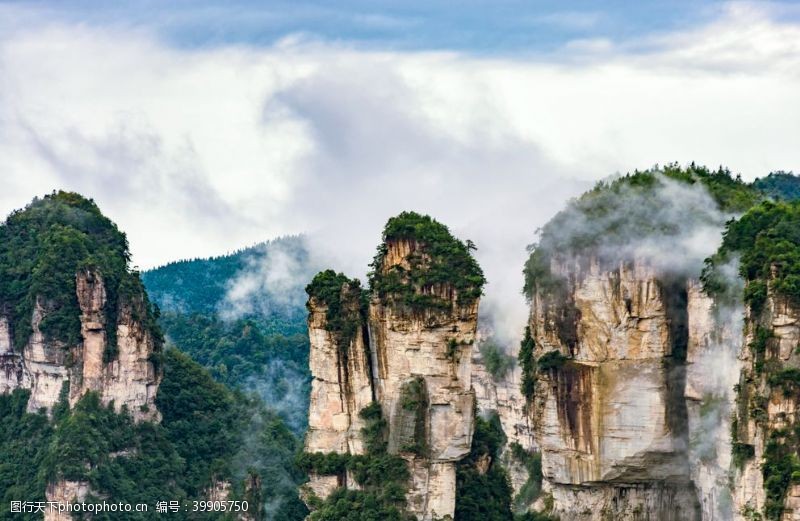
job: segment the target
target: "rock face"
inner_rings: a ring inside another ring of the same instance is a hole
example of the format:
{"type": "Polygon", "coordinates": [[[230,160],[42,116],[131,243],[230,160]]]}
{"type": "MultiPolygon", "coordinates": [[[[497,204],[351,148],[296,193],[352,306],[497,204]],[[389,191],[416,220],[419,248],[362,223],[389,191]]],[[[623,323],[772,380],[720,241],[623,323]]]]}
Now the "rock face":
{"type": "Polygon", "coordinates": [[[626,519],[691,520],[702,518],[688,457],[689,419],[685,396],[687,377],[686,362],[690,338],[689,281],[665,280],[643,262],[631,262],[609,267],[592,260],[584,263],[553,263],[551,270],[567,282],[561,293],[536,293],[532,299],[530,326],[536,344],[535,357],[541,361],[531,413],[537,441],[541,449],[545,487],[553,495],[555,512],[566,519],[583,520],[626,519]]]}
{"type": "Polygon", "coordinates": [[[46,508],[44,516],[44,521],[71,521],[73,518],[70,512],[66,510],[68,504],[76,501],[82,503],[90,492],[90,488],[89,483],[81,481],[68,481],[62,480],[48,485],[46,492],[46,500],[52,503],[52,507],[46,508]]]}
{"type": "MultiPolygon", "coordinates": [[[[134,297],[120,303],[116,319],[116,348],[113,354],[109,353],[109,342],[106,325],[107,292],[101,274],[90,271],[81,271],[76,276],[76,292],[80,310],[81,342],[71,346],[48,340],[39,327],[46,315],[45,306],[39,301],[35,304],[32,320],[32,334],[20,353],[13,349],[12,337],[7,316],[0,314],[0,393],[9,393],[18,388],[27,389],[31,392],[27,407],[29,412],[35,412],[41,408],[50,409],[60,401],[63,392],[71,407],[88,391],[97,392],[104,404],[113,403],[117,411],[127,409],[135,421],[160,421],[160,415],[155,405],[156,394],[161,377],[151,358],[156,351],[156,341],[138,317],[145,316],[141,308],[143,304],[134,297]]],[[[48,501],[64,504],[82,500],[90,491],[88,483],[61,480],[49,485],[46,493],[48,501]]],[[[45,514],[45,521],[57,521],[73,519],[69,512],[50,509],[45,514]]]]}
{"type": "Polygon", "coordinates": [[[745,323],[747,349],[741,351],[741,373],[737,388],[734,440],[743,455],[741,465],[735,474],[733,500],[737,520],[748,520],[747,513],[767,511],[772,518],[786,521],[800,519],[800,490],[793,476],[790,483],[780,477],[780,465],[787,461],[796,461],[800,428],[800,419],[797,415],[797,383],[781,379],[781,375],[791,374],[800,368],[800,311],[787,300],[775,294],[770,286],[763,311],[756,313],[751,309],[745,323]],[[766,466],[779,469],[770,473],[773,478],[784,482],[784,487],[765,486],[766,466]],[[771,498],[767,491],[782,488],[784,492],[771,498]]]}
{"type": "Polygon", "coordinates": [[[734,509],[730,492],[731,474],[731,417],[734,411],[735,397],[734,388],[738,381],[740,368],[739,356],[742,345],[743,310],[739,305],[729,309],[714,302],[702,291],[699,283],[690,281],[687,291],[688,334],[687,373],[685,396],[687,405],[689,432],[689,462],[692,480],[697,491],[702,519],[708,521],[726,521],[734,518],[734,509]]]}
{"type": "MultiPolygon", "coordinates": [[[[535,440],[530,417],[527,413],[525,398],[521,392],[522,371],[519,365],[515,364],[500,378],[495,379],[487,370],[479,348],[480,340],[473,345],[472,355],[472,384],[475,391],[478,409],[482,411],[495,411],[499,416],[508,444],[517,443],[527,450],[532,450],[537,447],[535,440]]],[[[519,347],[516,343],[508,346],[506,354],[514,360],[518,357],[519,347]]]]}
{"type": "MultiPolygon", "coordinates": [[[[527,411],[526,401],[521,391],[522,369],[517,363],[501,377],[495,379],[487,370],[480,350],[481,338],[473,344],[472,357],[472,385],[475,392],[478,410],[484,413],[496,413],[500,420],[507,441],[502,459],[509,476],[514,496],[520,493],[530,476],[526,468],[514,459],[508,449],[515,442],[528,452],[539,451],[535,440],[531,418],[527,411]]],[[[519,345],[515,343],[507,347],[507,355],[516,360],[519,353],[519,345]]],[[[524,510],[531,505],[519,505],[524,510]]]]}
{"type": "Polygon", "coordinates": [[[29,389],[31,393],[27,409],[32,412],[42,408],[50,408],[58,402],[62,392],[66,392],[70,405],[74,405],[87,391],[98,391],[103,403],[113,403],[118,411],[126,407],[135,420],[159,420],[159,414],[154,403],[161,376],[151,359],[156,350],[156,341],[138,317],[144,316],[141,309],[142,303],[135,298],[121,302],[116,317],[116,350],[111,354],[106,324],[106,290],[101,274],[90,271],[81,271],[76,276],[77,297],[80,308],[81,340],[78,344],[70,346],[51,341],[41,332],[39,326],[46,315],[46,306],[37,301],[32,318],[32,334],[20,353],[13,350],[8,318],[0,313],[0,392],[8,393],[18,388],[29,389]]]}
{"type": "MultiPolygon", "coordinates": [[[[328,452],[363,454],[364,448],[359,436],[363,423],[357,413],[373,401],[378,402],[388,426],[388,453],[400,455],[406,460],[410,473],[407,496],[408,511],[421,520],[439,519],[454,515],[456,482],[456,463],[470,452],[474,423],[474,393],[471,388],[471,347],[476,335],[478,300],[462,305],[454,287],[443,283],[427,289],[425,295],[443,304],[430,309],[413,309],[397,299],[381,297],[375,293],[359,311],[360,289],[350,283],[343,283],[337,300],[338,315],[330,315],[330,302],[323,302],[312,295],[309,301],[310,364],[313,377],[308,432],[305,443],[306,452],[328,452]]],[[[393,268],[410,269],[409,259],[426,255],[426,245],[410,240],[387,241],[382,262],[375,269],[388,274],[393,268]]],[[[349,476],[317,476],[313,475],[307,489],[322,499],[339,486],[358,488],[349,476]]]]}
{"type": "Polygon", "coordinates": [[[334,452],[344,454],[364,454],[364,449],[360,433],[363,423],[357,414],[374,400],[370,359],[360,311],[360,286],[345,284],[341,289],[341,301],[345,304],[340,312],[356,326],[350,338],[344,339],[331,330],[327,317],[329,309],[327,304],[313,297],[309,301],[310,368],[313,376],[309,412],[309,425],[305,441],[307,452],[334,452]]]}

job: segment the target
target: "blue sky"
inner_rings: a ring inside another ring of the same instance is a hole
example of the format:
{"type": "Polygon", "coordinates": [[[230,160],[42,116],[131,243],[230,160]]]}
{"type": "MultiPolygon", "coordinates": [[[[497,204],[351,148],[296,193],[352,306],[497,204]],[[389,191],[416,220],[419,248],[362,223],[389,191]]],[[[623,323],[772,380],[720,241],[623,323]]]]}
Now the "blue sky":
{"type": "MultiPolygon", "coordinates": [[[[701,25],[719,16],[727,2],[705,0],[603,1],[563,1],[551,0],[486,2],[473,0],[457,1],[273,1],[267,2],[236,0],[226,2],[198,1],[143,1],[109,2],[68,0],[51,2],[17,2],[31,9],[46,12],[52,17],[71,23],[83,23],[100,26],[147,27],[173,45],[192,47],[241,43],[257,45],[270,45],[289,34],[304,34],[315,38],[397,50],[452,50],[481,54],[509,54],[550,52],[575,39],[611,39],[619,41],[633,40],[644,35],[701,25]]],[[[784,2],[782,17],[797,16],[784,2]]]]}

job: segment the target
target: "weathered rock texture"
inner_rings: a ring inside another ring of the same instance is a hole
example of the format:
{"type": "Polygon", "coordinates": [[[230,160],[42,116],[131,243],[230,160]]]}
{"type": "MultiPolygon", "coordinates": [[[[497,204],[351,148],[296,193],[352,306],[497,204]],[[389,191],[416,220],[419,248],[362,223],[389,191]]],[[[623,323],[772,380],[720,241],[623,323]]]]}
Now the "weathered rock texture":
{"type": "Polygon", "coordinates": [[[800,490],[794,477],[786,484],[784,497],[772,504],[765,490],[764,467],[796,460],[800,444],[800,419],[797,414],[798,400],[797,382],[781,384],[772,379],[781,373],[795,371],[800,367],[800,311],[785,298],[775,294],[770,286],[763,311],[756,313],[751,309],[745,322],[747,348],[741,351],[742,367],[737,389],[734,440],[742,448],[749,448],[752,456],[744,458],[740,469],[735,473],[733,499],[736,520],[748,520],[750,512],[763,512],[765,508],[777,518],[787,521],[800,519],[800,490]],[[769,442],[777,444],[771,456],[767,454],[769,442]],[[759,328],[766,337],[759,349],[759,328]]]}
{"type": "MultiPolygon", "coordinates": [[[[366,310],[360,312],[353,304],[342,304],[344,319],[359,321],[354,336],[338,334],[330,330],[327,306],[312,297],[309,302],[310,364],[313,377],[306,451],[362,454],[364,449],[358,436],[362,425],[357,413],[375,399],[379,403],[388,425],[388,452],[402,456],[407,462],[411,475],[407,497],[409,511],[421,519],[438,519],[454,515],[456,479],[455,464],[470,452],[474,420],[474,394],[471,388],[470,353],[476,334],[478,301],[459,306],[456,289],[440,284],[429,291],[448,307],[413,311],[401,303],[373,295],[366,310]]],[[[411,241],[393,241],[386,244],[386,252],[379,270],[387,270],[396,265],[408,265],[408,256],[424,254],[424,245],[411,241]]],[[[312,476],[307,489],[323,499],[339,486],[353,487],[357,485],[347,476],[312,476]]],[[[342,302],[359,302],[347,296],[356,289],[346,283],[342,288],[342,302]]]]}
{"type": "Polygon", "coordinates": [[[310,401],[309,422],[305,443],[307,452],[330,452],[356,454],[364,454],[360,431],[364,424],[357,414],[374,400],[370,361],[359,304],[361,291],[358,286],[342,286],[342,301],[346,303],[342,311],[356,326],[351,338],[341,339],[331,329],[327,319],[328,306],[312,297],[309,303],[310,368],[313,376],[310,401]],[[340,345],[344,341],[347,345],[340,345]]]}
{"type": "Polygon", "coordinates": [[[685,396],[687,375],[686,360],[690,340],[689,281],[663,278],[641,261],[608,266],[585,260],[552,264],[552,272],[567,281],[561,292],[537,293],[532,298],[530,325],[536,344],[536,358],[556,350],[569,360],[548,369],[540,369],[535,395],[530,411],[542,457],[546,489],[553,495],[555,513],[572,520],[636,519],[669,520],[695,520],[701,516],[688,456],[689,420],[685,396]]]}
{"type": "MultiPolygon", "coordinates": [[[[480,338],[473,344],[472,357],[472,385],[475,392],[478,409],[481,413],[496,413],[500,420],[507,442],[501,460],[508,473],[513,492],[516,497],[530,477],[527,469],[513,458],[508,450],[511,444],[516,443],[527,451],[539,451],[535,440],[531,418],[527,411],[526,401],[521,391],[522,369],[517,363],[501,377],[495,379],[487,370],[479,348],[481,340],[480,338]]],[[[516,360],[519,354],[519,343],[514,343],[508,346],[503,346],[507,355],[516,360]]],[[[531,505],[519,505],[523,510],[531,505]]]]}
{"type": "Polygon", "coordinates": [[[44,521],[71,521],[73,517],[72,513],[67,510],[68,504],[75,502],[83,502],[90,492],[90,488],[89,483],[81,481],[71,481],[61,480],[55,483],[51,483],[46,490],[46,499],[49,504],[44,514],[44,521]]]}
{"type": "Polygon", "coordinates": [[[29,389],[31,393],[27,409],[32,412],[42,408],[50,408],[58,402],[63,389],[71,406],[88,391],[97,391],[103,403],[113,403],[118,411],[125,406],[135,420],[158,420],[159,414],[154,403],[160,375],[151,358],[156,350],[156,342],[139,317],[145,316],[140,299],[132,298],[120,303],[116,318],[116,350],[110,354],[106,320],[106,290],[101,274],[90,271],[81,271],[76,276],[77,297],[81,312],[81,341],[75,345],[64,345],[46,338],[38,327],[46,313],[46,306],[37,301],[32,318],[32,334],[20,353],[13,350],[12,337],[7,317],[0,313],[0,392],[8,393],[18,388],[29,389]]]}

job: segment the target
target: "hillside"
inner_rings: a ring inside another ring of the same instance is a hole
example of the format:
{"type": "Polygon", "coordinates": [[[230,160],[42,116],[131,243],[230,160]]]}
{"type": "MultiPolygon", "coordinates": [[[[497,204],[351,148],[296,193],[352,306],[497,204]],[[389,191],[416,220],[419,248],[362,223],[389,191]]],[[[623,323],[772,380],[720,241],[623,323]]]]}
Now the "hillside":
{"type": "MultiPolygon", "coordinates": [[[[179,500],[182,510],[172,515],[177,519],[231,519],[229,513],[191,513],[193,501],[206,501],[212,496],[252,504],[246,519],[302,519],[307,511],[297,497],[296,486],[304,478],[293,462],[296,439],[283,421],[260,401],[216,384],[207,371],[162,340],[157,307],[151,304],[137,273],[128,268],[129,255],[126,237],[90,200],[73,193],[55,192],[12,214],[0,227],[0,493],[1,519],[41,519],[41,515],[12,511],[12,501],[110,501],[147,504],[149,511],[97,515],[95,519],[152,519],[157,501],[179,500]]],[[[56,519],[52,510],[44,518],[56,519]]]]}
{"type": "Polygon", "coordinates": [[[142,273],[142,279],[151,297],[161,309],[160,325],[168,340],[207,369],[216,380],[234,388],[256,393],[283,417],[295,433],[300,434],[305,431],[310,375],[308,368],[308,341],[303,288],[312,275],[303,237],[285,237],[240,250],[231,254],[210,258],[177,261],[142,273]]]}

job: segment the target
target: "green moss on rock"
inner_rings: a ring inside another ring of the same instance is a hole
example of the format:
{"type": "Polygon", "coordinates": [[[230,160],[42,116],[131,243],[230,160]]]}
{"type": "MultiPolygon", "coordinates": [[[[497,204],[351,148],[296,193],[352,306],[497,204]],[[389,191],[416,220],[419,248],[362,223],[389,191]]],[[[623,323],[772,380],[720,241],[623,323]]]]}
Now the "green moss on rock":
{"type": "Polygon", "coordinates": [[[105,286],[107,301],[104,309],[109,352],[106,357],[112,359],[116,348],[117,316],[123,306],[129,306],[159,345],[162,337],[156,323],[158,309],[148,301],[137,272],[129,270],[130,255],[126,236],[114,223],[104,216],[93,201],[71,192],[58,191],[34,200],[26,208],[13,212],[0,227],[0,305],[10,316],[15,345],[18,349],[26,344],[32,332],[31,320],[37,301],[44,309],[44,316],[39,328],[48,340],[73,345],[80,341],[80,309],[76,293],[76,274],[83,270],[99,273],[105,286]]]}
{"type": "Polygon", "coordinates": [[[452,304],[437,293],[437,289],[448,288],[455,290],[458,306],[470,306],[480,297],[486,280],[480,267],[470,252],[476,248],[471,241],[463,242],[452,235],[447,227],[428,216],[412,212],[404,212],[388,220],[383,233],[383,240],[371,265],[372,270],[369,275],[371,290],[385,302],[390,300],[418,311],[431,308],[448,309],[452,304]],[[384,265],[390,244],[406,241],[418,245],[406,258],[409,268],[398,265],[388,267],[384,265]]]}

